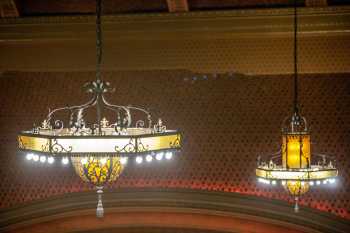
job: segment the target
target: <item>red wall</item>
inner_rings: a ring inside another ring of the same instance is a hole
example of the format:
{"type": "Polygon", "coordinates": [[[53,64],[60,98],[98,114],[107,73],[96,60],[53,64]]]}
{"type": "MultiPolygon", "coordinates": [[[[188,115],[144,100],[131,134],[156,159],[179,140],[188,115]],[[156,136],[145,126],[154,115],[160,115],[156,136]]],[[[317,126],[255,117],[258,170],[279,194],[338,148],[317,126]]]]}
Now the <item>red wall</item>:
{"type": "MultiPolygon", "coordinates": [[[[162,117],[168,128],[180,128],[184,133],[184,144],[182,153],[175,161],[140,166],[130,165],[117,182],[113,183],[109,188],[130,187],[152,187],[202,189],[241,193],[291,201],[289,197],[281,187],[268,187],[256,183],[254,172],[257,156],[261,153],[271,153],[277,151],[280,140],[280,127],[283,119],[291,114],[292,92],[292,78],[288,76],[245,77],[234,75],[199,75],[184,71],[125,71],[105,74],[105,79],[111,82],[116,89],[115,93],[107,96],[112,103],[147,107],[154,110],[154,118],[162,117]]],[[[87,100],[89,96],[83,92],[81,87],[85,82],[94,78],[94,73],[3,73],[0,81],[1,97],[0,120],[0,138],[1,142],[0,159],[1,168],[0,199],[0,207],[8,207],[69,192],[89,191],[90,187],[79,179],[75,174],[72,167],[64,167],[59,163],[52,165],[33,164],[27,161],[17,151],[16,136],[20,130],[32,128],[33,123],[39,124],[44,118],[49,109],[72,104],[79,104],[87,100]]],[[[338,215],[350,219],[350,189],[350,175],[347,171],[350,167],[350,84],[349,74],[330,75],[304,75],[300,81],[301,88],[302,114],[308,119],[312,132],[312,151],[334,155],[337,159],[340,176],[335,187],[315,187],[301,199],[301,204],[338,215]]]]}

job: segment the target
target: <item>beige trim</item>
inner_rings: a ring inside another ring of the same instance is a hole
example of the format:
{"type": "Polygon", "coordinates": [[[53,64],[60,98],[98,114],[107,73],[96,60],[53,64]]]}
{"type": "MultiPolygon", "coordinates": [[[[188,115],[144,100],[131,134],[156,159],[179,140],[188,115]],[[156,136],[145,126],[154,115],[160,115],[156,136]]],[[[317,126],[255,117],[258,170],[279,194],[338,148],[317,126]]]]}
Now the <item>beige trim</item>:
{"type": "MultiPolygon", "coordinates": [[[[208,39],[212,33],[218,33],[216,37],[229,36],[226,34],[232,34],[244,36],[255,36],[261,34],[285,34],[292,37],[290,33],[293,29],[293,9],[280,8],[275,9],[247,10],[223,11],[211,11],[176,13],[160,13],[117,15],[103,16],[103,29],[106,37],[110,39],[159,39],[177,39],[180,33],[187,38],[203,38],[203,32],[208,39]],[[134,37],[137,35],[141,37],[134,37]]],[[[51,16],[47,17],[18,18],[0,19],[0,41],[39,40],[60,39],[75,40],[88,39],[95,36],[95,20],[94,16],[51,16]]],[[[344,6],[342,7],[310,8],[299,8],[299,26],[301,34],[319,34],[321,33],[350,34],[350,7],[344,6]]]]}
{"type": "MultiPolygon", "coordinates": [[[[201,12],[115,15],[103,16],[103,30],[104,46],[103,69],[111,71],[120,70],[170,70],[181,69],[201,73],[221,73],[230,72],[257,75],[291,74],[293,70],[292,60],[293,13],[292,9],[277,9],[247,10],[201,12]]],[[[0,71],[84,71],[95,71],[95,16],[59,16],[49,17],[0,19],[0,71]]],[[[350,40],[350,7],[303,8],[299,9],[299,57],[299,73],[343,73],[350,72],[349,61],[350,55],[347,51],[347,45],[350,40]]]]}

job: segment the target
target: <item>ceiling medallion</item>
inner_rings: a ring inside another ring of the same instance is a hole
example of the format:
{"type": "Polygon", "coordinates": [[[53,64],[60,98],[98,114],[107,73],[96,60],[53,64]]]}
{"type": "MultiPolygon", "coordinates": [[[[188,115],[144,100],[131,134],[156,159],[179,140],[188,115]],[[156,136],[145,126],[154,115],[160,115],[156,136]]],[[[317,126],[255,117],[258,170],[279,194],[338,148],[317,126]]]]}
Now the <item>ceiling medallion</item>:
{"type": "Polygon", "coordinates": [[[133,162],[138,164],[171,159],[175,153],[181,149],[181,135],[179,131],[167,129],[160,118],[154,125],[150,114],[146,109],[130,106],[122,106],[109,103],[103,94],[114,91],[108,82],[102,81],[101,76],[102,47],[101,34],[101,0],[96,0],[96,40],[97,60],[96,81],[90,82],[84,85],[87,92],[92,93],[92,98],[85,104],[60,108],[50,111],[46,118],[39,127],[35,127],[31,130],[21,132],[18,137],[19,147],[26,155],[26,159],[34,162],[51,164],[58,160],[65,165],[71,163],[81,179],[94,185],[97,189],[98,201],[96,213],[97,217],[103,217],[104,212],[102,204],[102,191],[105,184],[116,180],[123,171],[128,162],[133,162]],[[96,108],[96,115],[93,121],[88,122],[87,109],[96,108]],[[113,115],[112,123],[102,116],[105,110],[110,111],[113,115]],[[63,111],[67,114],[66,121],[60,120],[63,111]]]}
{"type": "Polygon", "coordinates": [[[256,174],[258,181],[265,184],[276,185],[279,183],[294,197],[295,203],[295,212],[299,211],[298,201],[300,196],[308,191],[311,186],[317,186],[323,184],[334,184],[339,171],[335,167],[335,161],[333,157],[322,154],[311,154],[310,134],[307,125],[306,119],[299,114],[298,101],[298,93],[297,76],[298,74],[297,67],[297,6],[295,0],[294,9],[294,104],[293,108],[294,114],[290,117],[284,120],[282,128],[282,143],[280,151],[272,155],[258,157],[258,162],[256,170],[256,174]],[[313,164],[316,156],[317,163],[313,164]]]}

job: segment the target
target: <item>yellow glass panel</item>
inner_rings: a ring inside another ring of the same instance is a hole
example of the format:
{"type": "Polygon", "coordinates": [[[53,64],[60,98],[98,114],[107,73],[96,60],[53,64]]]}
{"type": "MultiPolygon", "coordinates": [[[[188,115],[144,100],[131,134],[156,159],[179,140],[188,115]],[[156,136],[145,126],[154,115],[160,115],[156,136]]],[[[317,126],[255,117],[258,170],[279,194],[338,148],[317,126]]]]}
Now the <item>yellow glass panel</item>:
{"type": "Polygon", "coordinates": [[[256,176],[258,177],[270,179],[289,180],[305,180],[318,179],[322,179],[333,178],[337,176],[338,172],[336,169],[324,170],[314,171],[308,170],[310,171],[291,171],[287,170],[283,171],[279,170],[269,170],[259,169],[260,168],[256,169],[256,176]]]}
{"type": "Polygon", "coordinates": [[[49,152],[50,144],[50,139],[40,137],[24,136],[20,135],[19,137],[18,135],[19,146],[21,149],[25,149],[30,150],[44,152],[49,152]]]}
{"type": "Polygon", "coordinates": [[[299,181],[287,181],[284,187],[292,196],[299,196],[305,193],[309,190],[309,184],[307,182],[299,181]]]}
{"type": "Polygon", "coordinates": [[[76,173],[80,176],[83,181],[91,183],[97,186],[103,186],[105,183],[115,181],[119,176],[122,172],[124,168],[120,161],[120,157],[117,156],[113,157],[109,157],[80,156],[76,157],[72,157],[72,163],[75,169],[76,173]]]}
{"type": "Polygon", "coordinates": [[[285,134],[282,138],[282,163],[284,168],[307,168],[307,167],[311,160],[310,147],[310,135],[308,134],[285,134]]]}
{"type": "Polygon", "coordinates": [[[335,177],[338,175],[338,170],[334,169],[330,170],[322,171],[316,171],[310,172],[310,179],[323,179],[335,177]]]}
{"type": "Polygon", "coordinates": [[[261,169],[256,169],[256,176],[259,177],[265,178],[266,176],[266,171],[261,169]]]}
{"type": "Polygon", "coordinates": [[[157,150],[173,148],[179,148],[180,146],[181,137],[178,133],[174,135],[159,136],[149,137],[139,138],[137,141],[138,150],[139,152],[151,150],[157,150]]]}

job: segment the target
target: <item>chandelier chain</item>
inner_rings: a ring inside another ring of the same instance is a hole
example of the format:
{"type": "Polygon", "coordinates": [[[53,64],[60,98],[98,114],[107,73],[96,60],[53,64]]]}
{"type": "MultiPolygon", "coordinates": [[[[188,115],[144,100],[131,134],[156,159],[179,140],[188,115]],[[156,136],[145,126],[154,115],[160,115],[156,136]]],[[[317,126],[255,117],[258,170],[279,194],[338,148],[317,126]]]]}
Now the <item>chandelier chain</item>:
{"type": "MultiPolygon", "coordinates": [[[[101,84],[101,72],[102,52],[102,39],[101,20],[101,16],[102,0],[96,0],[96,56],[97,54],[96,63],[96,80],[97,84],[101,84]]],[[[98,131],[99,135],[102,135],[101,116],[101,92],[99,92],[97,98],[97,102],[96,106],[97,116],[98,131]]]]}
{"type": "Polygon", "coordinates": [[[297,34],[298,28],[297,9],[297,0],[294,0],[294,105],[293,103],[294,113],[298,113],[298,52],[297,54],[298,49],[298,45],[297,34]]]}
{"type": "Polygon", "coordinates": [[[100,0],[96,0],[96,57],[97,62],[96,65],[96,79],[97,81],[101,81],[101,72],[102,54],[102,39],[101,20],[101,15],[102,1],[100,0]]]}

